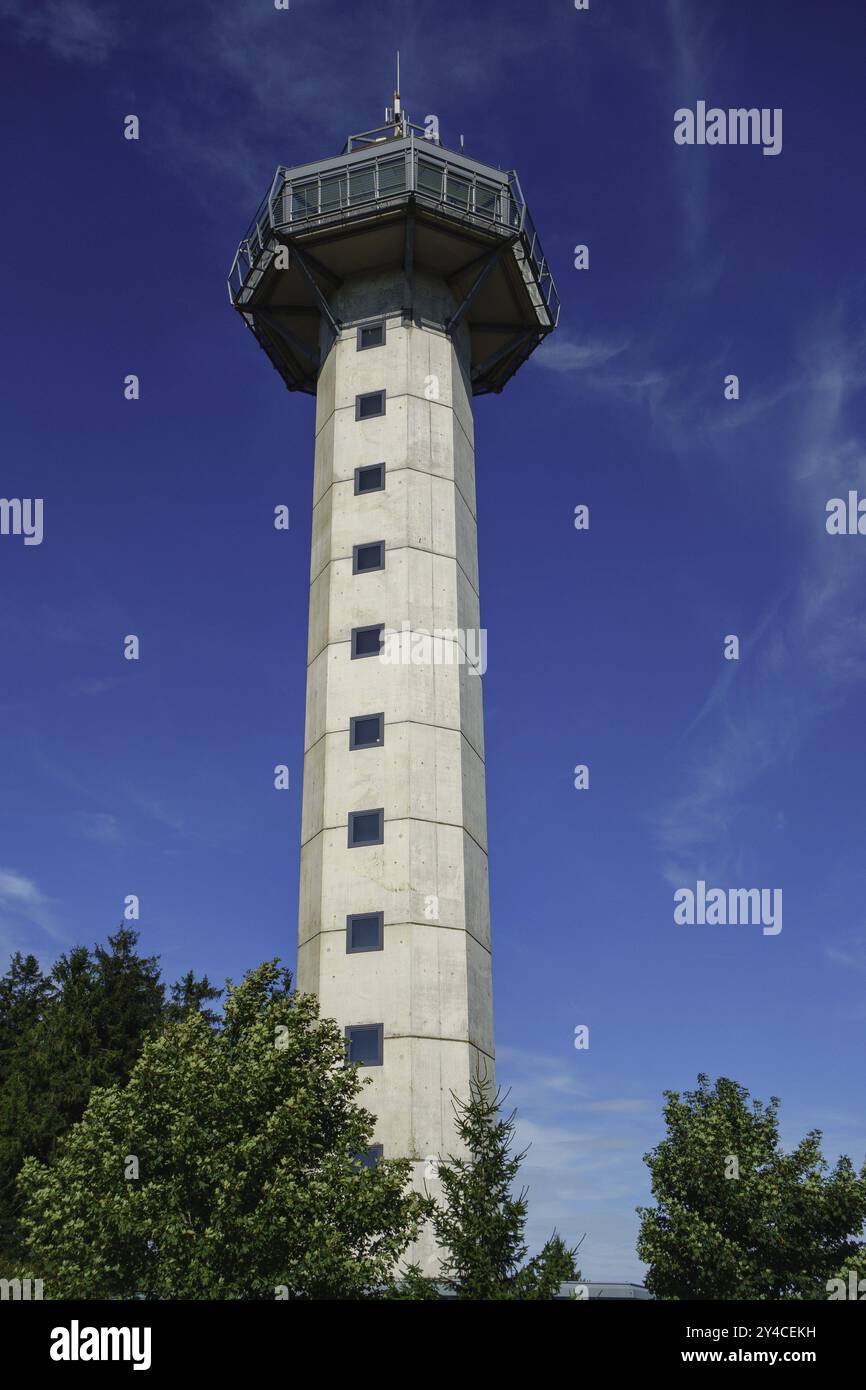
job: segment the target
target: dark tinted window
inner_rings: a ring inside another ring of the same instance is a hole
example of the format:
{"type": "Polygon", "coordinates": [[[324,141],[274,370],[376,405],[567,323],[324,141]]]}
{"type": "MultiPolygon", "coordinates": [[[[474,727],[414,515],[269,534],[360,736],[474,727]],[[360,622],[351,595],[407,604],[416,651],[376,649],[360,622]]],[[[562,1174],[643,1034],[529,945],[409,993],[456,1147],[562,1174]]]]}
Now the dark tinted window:
{"type": "Polygon", "coordinates": [[[382,713],[372,715],[352,717],[350,721],[350,750],[372,747],[381,746],[384,740],[384,718],[382,713]]]}
{"type": "Polygon", "coordinates": [[[348,847],[356,847],[381,844],[383,840],[383,809],[349,813],[348,824],[348,847]]]}
{"type": "Polygon", "coordinates": [[[357,348],[360,350],[384,345],[385,339],[385,327],[384,320],[374,324],[359,327],[357,337],[357,348]]]}
{"type": "Polygon", "coordinates": [[[385,414],[385,391],[381,390],[356,396],[356,420],[361,420],[385,414]]]}
{"type": "Polygon", "coordinates": [[[383,1157],[383,1145],[380,1143],[371,1145],[368,1149],[363,1152],[356,1155],[356,1160],[361,1167],[368,1168],[375,1168],[380,1159],[383,1157]]]}
{"type": "Polygon", "coordinates": [[[355,495],[385,489],[385,463],[380,463],[355,469],[355,495]]]}
{"type": "Polygon", "coordinates": [[[347,917],[347,939],[346,948],[349,953],[383,950],[383,913],[367,913],[365,914],[352,914],[347,917]]]}
{"type": "Polygon", "coordinates": [[[345,1031],[347,1046],[347,1061],[364,1065],[382,1065],[383,1024],[348,1026],[345,1031]]]}
{"type": "Polygon", "coordinates": [[[353,573],[355,574],[371,571],[385,569],[385,548],[384,541],[367,543],[353,547],[353,573]]]}
{"type": "Polygon", "coordinates": [[[383,640],[384,624],[370,626],[353,629],[351,645],[352,651],[352,659],[356,658],[376,656],[380,654],[383,640]]]}

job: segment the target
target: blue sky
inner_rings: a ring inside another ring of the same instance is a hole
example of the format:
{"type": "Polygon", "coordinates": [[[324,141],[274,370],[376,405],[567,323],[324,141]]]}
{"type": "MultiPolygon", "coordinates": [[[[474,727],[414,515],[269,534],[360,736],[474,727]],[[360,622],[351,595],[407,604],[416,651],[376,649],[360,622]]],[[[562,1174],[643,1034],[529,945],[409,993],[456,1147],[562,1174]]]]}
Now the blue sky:
{"type": "Polygon", "coordinates": [[[866,538],[827,536],[826,500],[866,486],[862,438],[866,376],[862,242],[862,6],[851,0],[820,7],[805,0],[594,0],[586,13],[565,2],[350,6],[318,0],[129,5],[99,0],[1,1],[4,156],[3,496],[44,498],[44,543],[0,536],[0,947],[35,951],[46,964],[72,943],[105,938],[130,892],[142,898],[142,939],[173,979],[190,967],[220,980],[277,953],[294,964],[314,403],[287,391],[229,308],[224,283],[234,248],[276,167],[338,153],[347,134],[378,123],[392,87],[393,49],[401,47],[404,101],[413,120],[437,113],[444,143],[518,172],[563,298],[560,328],[500,396],[477,401],[476,421],[491,880],[499,1075],[519,1109],[536,1244],[553,1226],[582,1243],[583,1272],[593,1278],[639,1278],[634,1207],[649,1196],[642,1154],[661,1137],[662,1089],[691,1087],[699,1071],[733,1076],[760,1097],[781,1096],[784,1140],[820,1126],[828,1155],[866,1152],[862,1059],[866,974],[863,740],[866,538]],[[675,145],[674,110],[697,104],[783,108],[783,152],[675,145]],[[784,929],[674,925],[673,890],[702,878],[716,886],[782,888],[784,929]],[[123,401],[123,376],[140,374],[141,401],[123,401]],[[123,660],[124,634],[141,636],[141,661],[123,660]],[[271,528],[276,503],[291,507],[289,533],[271,528]],[[291,790],[273,790],[272,767],[290,765],[291,790]],[[741,637],[740,662],[722,658],[727,633],[741,637]],[[573,789],[574,764],[589,764],[590,790],[573,789]],[[141,140],[122,139],[126,114],[140,116],[141,140]],[[590,270],[573,269],[575,244],[590,246],[590,270]],[[590,506],[590,531],[574,531],[576,504],[590,506]],[[740,376],[740,400],[723,399],[726,374],[740,376]],[[575,1025],[590,1025],[590,1049],[574,1050],[575,1025]]]}

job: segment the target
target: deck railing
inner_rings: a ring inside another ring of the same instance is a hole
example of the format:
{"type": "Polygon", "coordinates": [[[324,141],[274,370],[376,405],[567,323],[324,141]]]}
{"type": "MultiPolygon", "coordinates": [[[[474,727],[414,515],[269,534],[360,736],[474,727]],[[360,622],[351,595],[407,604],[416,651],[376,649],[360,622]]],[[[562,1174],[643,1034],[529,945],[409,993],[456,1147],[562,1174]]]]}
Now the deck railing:
{"type": "Polygon", "coordinates": [[[406,139],[371,147],[369,158],[348,157],[329,161],[319,170],[296,171],[280,167],[239,246],[229,274],[229,296],[235,305],[251,274],[259,267],[275,230],[288,234],[337,221],[360,210],[384,208],[413,194],[420,203],[439,208],[467,222],[519,233],[514,250],[528,284],[533,282],[554,326],[559,316],[559,297],[515,173],[507,174],[507,183],[486,178],[470,164],[430,141],[417,137],[413,128],[406,139]]]}

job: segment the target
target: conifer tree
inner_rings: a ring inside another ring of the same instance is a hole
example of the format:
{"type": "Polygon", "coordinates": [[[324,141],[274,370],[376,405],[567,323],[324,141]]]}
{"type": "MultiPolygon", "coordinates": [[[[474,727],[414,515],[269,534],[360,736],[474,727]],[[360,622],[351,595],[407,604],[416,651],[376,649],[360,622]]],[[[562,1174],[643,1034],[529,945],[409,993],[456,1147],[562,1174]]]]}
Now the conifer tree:
{"type": "Polygon", "coordinates": [[[538,1255],[527,1261],[525,1230],[528,1211],[527,1190],[514,1190],[527,1150],[514,1154],[515,1112],[503,1117],[501,1091],[494,1091],[481,1072],[472,1079],[469,1099],[452,1098],[457,1132],[466,1155],[440,1160],[436,1169],[443,1200],[433,1208],[432,1225],[443,1254],[442,1281],[459,1299],[554,1299],[562,1283],[580,1278],[575,1263],[576,1254],[555,1231],[538,1255]]]}
{"type": "Polygon", "coordinates": [[[171,1009],[189,1010],[216,996],[206,979],[199,982],[190,974],[173,987],[172,1004],[167,1006],[157,958],[138,954],[138,931],[123,925],[92,951],[79,945],[62,954],[46,977],[33,956],[15,955],[0,982],[0,1274],[17,1274],[20,1248],[17,1242],[18,1202],[15,1183],[24,1158],[30,1154],[44,1163],[51,1161],[59,1137],[82,1117],[93,1088],[127,1080],[145,1039],[159,1031],[171,1009]]]}

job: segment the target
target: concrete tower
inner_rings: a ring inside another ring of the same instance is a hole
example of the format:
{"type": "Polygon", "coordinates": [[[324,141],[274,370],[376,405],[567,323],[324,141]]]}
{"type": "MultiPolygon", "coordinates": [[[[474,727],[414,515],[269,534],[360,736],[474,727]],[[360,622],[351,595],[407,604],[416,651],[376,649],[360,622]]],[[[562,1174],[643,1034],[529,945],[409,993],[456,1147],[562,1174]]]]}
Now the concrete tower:
{"type": "MultiPolygon", "coordinates": [[[[480,632],[472,396],[501,389],[557,321],[559,301],[516,177],[441,146],[431,117],[423,129],[408,123],[396,94],[383,128],[350,138],[340,157],[279,170],[238,251],[229,278],[230,298],[290,389],[316,394],[316,415],[297,983],[346,1029],[348,1055],[370,1069],[362,1102],[377,1115],[376,1153],[415,1160],[416,1183],[437,1191],[432,1157],[455,1149],[451,1093],[468,1096],[470,1079],[479,1068],[492,1078],[494,1054],[481,675],[486,647],[480,632]]],[[[435,1269],[432,1249],[413,1252],[435,1269]]]]}

